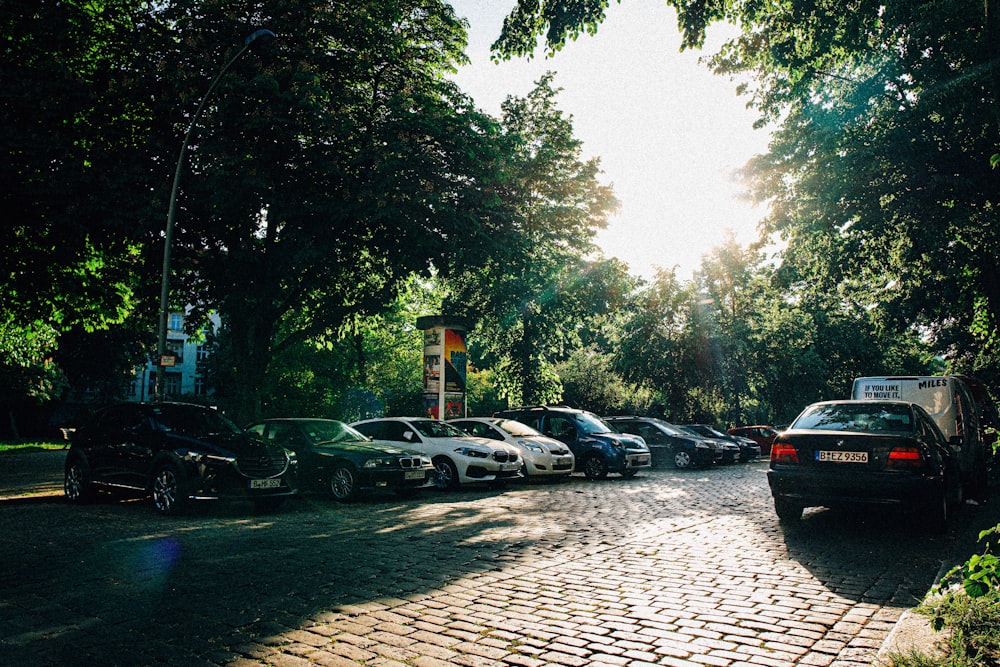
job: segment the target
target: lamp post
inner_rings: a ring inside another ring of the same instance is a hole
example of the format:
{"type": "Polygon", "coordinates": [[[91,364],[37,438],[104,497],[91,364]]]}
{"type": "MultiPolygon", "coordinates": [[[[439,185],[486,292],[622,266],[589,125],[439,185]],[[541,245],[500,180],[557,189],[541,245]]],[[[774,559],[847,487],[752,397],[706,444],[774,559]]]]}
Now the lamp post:
{"type": "Polygon", "coordinates": [[[176,205],[180,179],[187,148],[196,125],[210,96],[225,73],[242,55],[248,51],[253,43],[259,39],[266,41],[275,38],[275,33],[266,29],[259,29],[245,37],[243,47],[225,64],[210,85],[201,100],[184,136],[177,161],[170,195],[166,225],[161,283],[160,312],[157,353],[157,372],[155,386],[155,399],[162,400],[165,395],[165,371],[167,359],[166,349],[169,313],[169,292],[171,253],[174,232],[176,205]]]}

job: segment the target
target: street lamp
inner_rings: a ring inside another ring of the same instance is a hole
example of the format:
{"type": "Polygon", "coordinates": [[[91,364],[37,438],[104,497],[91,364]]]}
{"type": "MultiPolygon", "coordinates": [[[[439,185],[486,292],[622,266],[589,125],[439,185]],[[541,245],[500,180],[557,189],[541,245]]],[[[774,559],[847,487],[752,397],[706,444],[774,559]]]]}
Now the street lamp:
{"type": "Polygon", "coordinates": [[[272,31],[265,29],[259,29],[245,37],[243,47],[224,65],[203,96],[183,138],[175,170],[169,202],[165,235],[161,283],[160,314],[157,354],[157,372],[155,386],[155,399],[162,400],[165,394],[165,369],[168,362],[166,349],[169,313],[169,289],[171,253],[174,231],[176,204],[181,173],[187,148],[193,132],[207,101],[223,76],[228,70],[251,46],[256,40],[268,41],[276,37],[272,31]]]}

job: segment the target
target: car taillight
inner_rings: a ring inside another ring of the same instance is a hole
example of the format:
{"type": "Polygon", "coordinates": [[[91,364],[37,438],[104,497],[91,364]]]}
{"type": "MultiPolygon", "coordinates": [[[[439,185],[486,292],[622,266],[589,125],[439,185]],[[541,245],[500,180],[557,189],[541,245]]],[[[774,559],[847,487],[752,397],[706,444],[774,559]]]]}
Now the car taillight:
{"type": "Polygon", "coordinates": [[[794,447],[788,444],[780,443],[774,443],[771,449],[770,458],[771,463],[776,463],[799,464],[797,453],[794,447]]]}
{"type": "Polygon", "coordinates": [[[904,447],[896,447],[892,449],[887,458],[887,467],[918,468],[923,467],[924,461],[919,448],[910,446],[904,447]]]}

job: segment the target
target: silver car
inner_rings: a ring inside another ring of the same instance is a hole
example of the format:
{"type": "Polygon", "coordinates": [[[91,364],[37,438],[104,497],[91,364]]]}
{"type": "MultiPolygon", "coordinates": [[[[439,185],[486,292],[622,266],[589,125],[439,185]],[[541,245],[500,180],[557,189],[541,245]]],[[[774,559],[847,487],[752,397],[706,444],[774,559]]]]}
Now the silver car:
{"type": "Polygon", "coordinates": [[[503,418],[486,417],[449,420],[449,423],[472,435],[508,443],[518,448],[524,461],[522,472],[527,478],[540,477],[567,477],[573,472],[575,463],[574,455],[565,444],[558,440],[546,436],[519,421],[503,418]]]}
{"type": "Polygon", "coordinates": [[[387,417],[354,422],[351,426],[373,440],[420,451],[430,457],[436,470],[436,486],[440,489],[456,489],[460,486],[476,482],[500,482],[504,480],[521,477],[522,464],[517,448],[500,442],[471,436],[447,422],[435,419],[419,417],[387,417]]]}

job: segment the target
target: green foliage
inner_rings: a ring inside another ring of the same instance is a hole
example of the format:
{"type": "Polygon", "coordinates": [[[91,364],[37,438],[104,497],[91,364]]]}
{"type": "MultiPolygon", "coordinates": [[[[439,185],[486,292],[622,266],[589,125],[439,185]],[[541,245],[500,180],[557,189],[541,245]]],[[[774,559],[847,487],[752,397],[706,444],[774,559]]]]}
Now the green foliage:
{"type": "Polygon", "coordinates": [[[515,404],[557,402],[563,390],[552,365],[580,342],[578,323],[610,306],[625,270],[618,263],[587,259],[594,251],[593,238],[617,205],[609,187],[599,184],[599,162],[582,158],[581,142],[573,136],[572,122],[556,107],[552,74],[546,74],[526,98],[508,98],[504,103],[495,199],[491,213],[492,226],[502,233],[479,263],[452,264],[445,309],[477,323],[476,335],[493,359],[500,395],[515,404]]]}
{"type": "Polygon", "coordinates": [[[0,402],[9,404],[24,401],[40,403],[57,397],[67,386],[64,373],[54,362],[51,356],[56,346],[56,330],[43,322],[35,322],[25,327],[14,324],[9,318],[0,324],[0,388],[0,402]]]}

